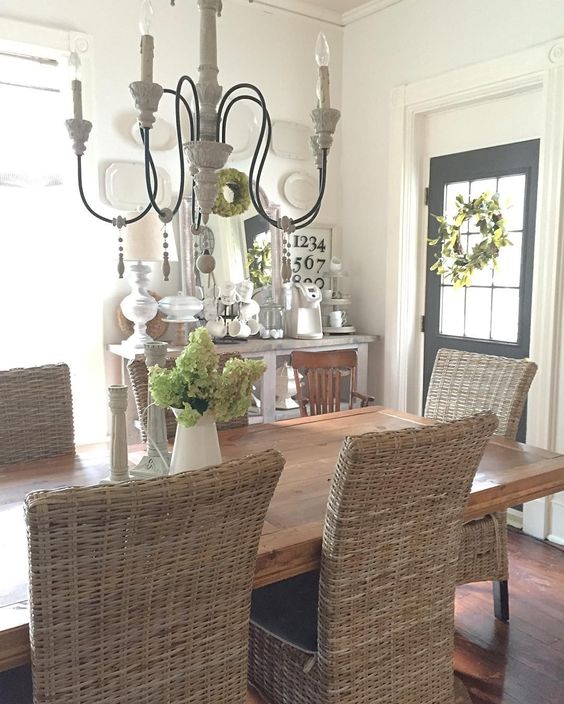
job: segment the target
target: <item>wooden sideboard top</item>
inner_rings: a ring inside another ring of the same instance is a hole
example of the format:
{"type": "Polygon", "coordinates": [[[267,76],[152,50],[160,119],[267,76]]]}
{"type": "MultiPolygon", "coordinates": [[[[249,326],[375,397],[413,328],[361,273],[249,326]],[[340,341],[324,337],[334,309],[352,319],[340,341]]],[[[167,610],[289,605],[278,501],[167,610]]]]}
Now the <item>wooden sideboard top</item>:
{"type": "MultiPolygon", "coordinates": [[[[322,338],[312,340],[287,338],[279,339],[267,339],[253,338],[241,343],[227,344],[216,343],[217,352],[236,352],[242,355],[247,355],[251,354],[257,356],[262,353],[273,352],[285,352],[289,353],[294,350],[303,349],[336,348],[376,342],[382,338],[378,335],[358,334],[345,335],[326,335],[322,338]]],[[[108,345],[108,351],[127,359],[131,359],[137,356],[141,357],[143,353],[139,350],[134,350],[120,343],[113,343],[108,345]]],[[[172,357],[181,351],[182,347],[169,343],[168,352],[172,357]]]]}

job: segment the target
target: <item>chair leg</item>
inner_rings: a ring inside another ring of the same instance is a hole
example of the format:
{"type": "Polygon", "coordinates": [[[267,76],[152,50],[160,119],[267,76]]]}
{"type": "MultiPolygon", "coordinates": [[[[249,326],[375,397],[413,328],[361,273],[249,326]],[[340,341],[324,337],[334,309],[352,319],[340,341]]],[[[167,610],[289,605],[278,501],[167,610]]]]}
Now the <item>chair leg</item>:
{"type": "Polygon", "coordinates": [[[503,581],[494,581],[493,584],[494,612],[496,618],[504,622],[509,622],[509,605],[508,584],[508,580],[503,581]]]}

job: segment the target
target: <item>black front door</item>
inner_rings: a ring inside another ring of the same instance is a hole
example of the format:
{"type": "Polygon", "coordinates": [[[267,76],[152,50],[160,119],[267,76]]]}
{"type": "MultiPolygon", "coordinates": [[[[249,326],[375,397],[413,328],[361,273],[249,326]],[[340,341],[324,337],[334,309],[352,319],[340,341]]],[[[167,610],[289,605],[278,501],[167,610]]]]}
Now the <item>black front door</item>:
{"type": "MultiPolygon", "coordinates": [[[[433,158],[430,167],[428,232],[432,238],[438,230],[434,216],[452,213],[457,195],[462,194],[466,201],[486,191],[493,194],[498,191],[513,246],[502,248],[498,261],[498,268],[476,272],[470,287],[455,289],[447,277],[429,271],[439,247],[428,247],[424,331],[424,397],[425,399],[437,350],[443,347],[515,358],[527,357],[529,353],[532,281],[538,171],[539,140],[533,140],[433,158]]],[[[482,237],[471,222],[463,233],[463,246],[471,249],[482,237]]],[[[524,426],[519,435],[524,438],[524,426]]]]}

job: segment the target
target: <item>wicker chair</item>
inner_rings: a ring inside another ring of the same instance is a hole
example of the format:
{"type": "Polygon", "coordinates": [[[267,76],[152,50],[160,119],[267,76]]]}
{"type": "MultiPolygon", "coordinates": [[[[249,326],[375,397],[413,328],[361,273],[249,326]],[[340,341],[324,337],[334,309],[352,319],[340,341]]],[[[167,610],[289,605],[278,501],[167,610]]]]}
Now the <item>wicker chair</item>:
{"type": "Polygon", "coordinates": [[[26,497],[30,571],[30,627],[34,704],[138,704],[145,702],[180,704],[244,704],[246,697],[249,606],[258,545],[267,508],[284,463],[280,454],[271,450],[214,467],[151,480],[123,484],[36,492],[26,497]]]}
{"type": "Polygon", "coordinates": [[[45,458],[71,452],[74,453],[74,428],[70,373],[67,364],[55,364],[28,368],[22,368],[0,371],[0,464],[8,464],[45,458]]]}
{"type": "Polygon", "coordinates": [[[362,408],[375,401],[374,397],[366,395],[356,391],[356,378],[358,359],[357,350],[338,350],[317,352],[295,351],[291,353],[291,366],[293,367],[297,392],[297,400],[299,404],[301,416],[316,415],[340,411],[342,395],[342,378],[347,376],[350,380],[348,395],[348,408],[352,410],[355,399],[359,401],[362,408]],[[303,394],[300,373],[305,378],[307,398],[303,394]]]}
{"type": "MultiPolygon", "coordinates": [[[[144,359],[133,359],[127,365],[132,387],[138,418],[142,419],[148,404],[149,391],[148,390],[148,371],[144,359]]],[[[218,422],[216,427],[220,430],[229,428],[244,427],[248,425],[248,415],[246,415],[228,422],[218,422]]],[[[170,409],[166,409],[165,413],[167,433],[167,438],[174,438],[177,425],[174,415],[170,409]]],[[[219,354],[219,369],[222,370],[226,362],[232,358],[239,358],[240,354],[232,353],[219,354]]],[[[144,424],[140,423],[140,432],[142,441],[146,443],[146,432],[144,424]]],[[[167,358],[165,367],[169,369],[175,366],[175,358],[167,358]]]]}
{"type": "Polygon", "coordinates": [[[347,437],[343,443],[330,491],[322,543],[321,570],[254,591],[252,600],[249,669],[250,683],[272,704],[453,704],[454,592],[464,506],[483,450],[498,422],[493,414],[487,413],[448,424],[347,437]]]}
{"type": "MultiPolygon", "coordinates": [[[[527,359],[513,359],[441,348],[437,354],[429,386],[424,415],[444,422],[464,417],[480,411],[490,410],[498,416],[499,424],[496,433],[510,439],[515,439],[528,392],[538,366],[527,359]]],[[[495,617],[504,621],[509,620],[507,534],[506,513],[502,511],[465,524],[457,580],[459,584],[480,581],[493,581],[494,605],[495,617]]]]}

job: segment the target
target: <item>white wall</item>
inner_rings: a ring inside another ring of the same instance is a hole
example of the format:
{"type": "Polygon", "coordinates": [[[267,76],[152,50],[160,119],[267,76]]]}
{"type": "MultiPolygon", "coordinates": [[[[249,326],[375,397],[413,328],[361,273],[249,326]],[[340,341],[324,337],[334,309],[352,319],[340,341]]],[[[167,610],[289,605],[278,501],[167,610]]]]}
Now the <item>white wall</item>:
{"type": "MultiPolygon", "coordinates": [[[[91,36],[92,58],[92,113],[84,116],[94,122],[94,128],[84,165],[88,178],[89,191],[94,197],[107,164],[115,160],[141,160],[140,148],[135,146],[127,134],[135,116],[127,85],[139,77],[139,55],[138,16],[140,0],[42,0],[2,0],[0,7],[1,17],[83,32],[91,36]]],[[[316,70],[314,51],[317,34],[321,28],[326,32],[332,51],[332,96],[335,106],[341,105],[342,31],[338,28],[307,19],[228,0],[218,24],[220,80],[225,89],[238,82],[251,82],[260,87],[265,95],[272,118],[310,124],[309,113],[315,102],[316,70]]],[[[182,72],[197,77],[198,53],[198,13],[196,0],[181,0],[174,9],[167,0],[154,0],[155,80],[172,88],[182,72]]],[[[128,290],[127,283],[118,281],[116,272],[117,250],[116,234],[111,226],[93,222],[88,233],[107,254],[102,259],[103,270],[95,274],[104,280],[104,337],[106,343],[122,339],[115,321],[115,308],[128,290]]],[[[330,159],[330,172],[327,196],[320,217],[322,222],[340,224],[340,136],[339,132],[330,159]]],[[[265,170],[265,191],[274,202],[283,203],[278,190],[283,177],[294,170],[313,169],[308,163],[284,160],[271,155],[265,170]]],[[[177,181],[178,170],[175,151],[156,153],[156,161],[170,170],[174,186],[177,181]]],[[[157,266],[151,287],[160,294],[178,290],[178,276],[166,285],[157,266]]],[[[119,368],[118,361],[107,356],[109,379],[116,380],[119,368]]],[[[172,120],[172,107],[163,100],[163,108],[172,120]]],[[[284,211],[292,216],[293,210],[287,205],[284,211]]],[[[84,233],[77,231],[77,243],[84,233]]]]}
{"type": "MultiPolygon", "coordinates": [[[[354,273],[357,320],[363,331],[384,334],[386,266],[388,148],[389,136],[390,95],[392,88],[510,53],[562,35],[564,28],[564,3],[558,0],[474,0],[470,3],[446,0],[405,0],[374,15],[347,26],[344,33],[343,104],[343,257],[348,268],[354,273]]],[[[370,391],[381,395],[383,366],[373,353],[370,366],[370,391]]],[[[458,127],[464,131],[463,119],[458,127]]]]}

